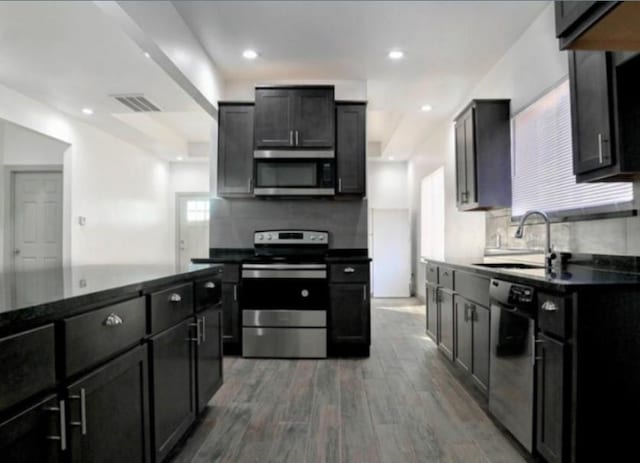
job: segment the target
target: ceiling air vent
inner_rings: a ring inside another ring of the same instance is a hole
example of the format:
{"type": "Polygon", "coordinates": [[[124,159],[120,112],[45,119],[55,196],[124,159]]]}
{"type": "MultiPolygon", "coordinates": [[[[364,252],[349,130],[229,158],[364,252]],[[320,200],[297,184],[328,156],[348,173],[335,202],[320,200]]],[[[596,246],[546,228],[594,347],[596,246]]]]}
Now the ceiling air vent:
{"type": "Polygon", "coordinates": [[[160,109],[141,94],[128,94],[126,95],[110,95],[115,99],[135,112],[160,112],[160,109]]]}

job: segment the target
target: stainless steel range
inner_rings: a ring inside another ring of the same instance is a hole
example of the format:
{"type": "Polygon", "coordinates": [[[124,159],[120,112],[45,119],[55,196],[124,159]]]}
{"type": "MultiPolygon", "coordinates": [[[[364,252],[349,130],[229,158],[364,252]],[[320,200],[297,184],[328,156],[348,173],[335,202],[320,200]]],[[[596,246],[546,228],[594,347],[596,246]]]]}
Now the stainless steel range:
{"type": "Polygon", "coordinates": [[[254,236],[255,257],[247,260],[242,266],[243,306],[242,315],[242,352],[244,357],[285,358],[327,358],[327,312],[329,304],[329,296],[326,264],[324,260],[328,247],[329,235],[324,231],[290,230],[255,231],[254,236]]]}

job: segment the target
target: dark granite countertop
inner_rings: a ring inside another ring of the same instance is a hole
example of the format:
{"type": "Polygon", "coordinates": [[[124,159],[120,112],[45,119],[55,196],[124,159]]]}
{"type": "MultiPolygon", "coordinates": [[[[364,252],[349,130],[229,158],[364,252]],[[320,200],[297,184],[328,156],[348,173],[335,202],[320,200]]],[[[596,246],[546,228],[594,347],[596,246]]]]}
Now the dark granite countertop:
{"type": "Polygon", "coordinates": [[[452,260],[442,261],[431,259],[422,259],[423,263],[430,262],[440,265],[444,265],[452,268],[485,276],[491,278],[498,278],[519,283],[532,285],[558,291],[568,291],[579,287],[592,286],[635,285],[640,285],[640,273],[613,270],[569,263],[561,272],[548,272],[543,268],[526,268],[522,269],[514,268],[509,269],[485,267],[477,265],[477,261],[452,260]]]}
{"type": "MultiPolygon", "coordinates": [[[[210,257],[194,258],[190,260],[195,264],[217,263],[240,264],[254,257],[254,249],[232,248],[227,249],[215,248],[210,250],[210,257]]],[[[368,249],[329,249],[325,259],[327,263],[338,263],[342,262],[349,263],[366,263],[372,260],[368,255],[368,249]]]]}
{"type": "Polygon", "coordinates": [[[154,288],[210,274],[221,269],[222,265],[200,264],[192,264],[187,271],[178,271],[174,266],[164,265],[106,265],[76,266],[28,272],[0,273],[0,335],[24,329],[85,311],[88,306],[133,296],[154,288]]]}

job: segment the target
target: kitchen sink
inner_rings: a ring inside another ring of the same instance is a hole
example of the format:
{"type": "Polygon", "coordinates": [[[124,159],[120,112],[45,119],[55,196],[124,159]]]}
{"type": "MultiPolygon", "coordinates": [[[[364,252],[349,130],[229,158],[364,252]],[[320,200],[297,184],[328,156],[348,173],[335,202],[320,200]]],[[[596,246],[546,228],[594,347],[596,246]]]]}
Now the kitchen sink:
{"type": "Polygon", "coordinates": [[[490,268],[513,269],[534,269],[545,268],[541,265],[538,265],[522,263],[504,262],[494,262],[490,263],[477,263],[471,264],[475,266],[480,266],[490,268]]]}

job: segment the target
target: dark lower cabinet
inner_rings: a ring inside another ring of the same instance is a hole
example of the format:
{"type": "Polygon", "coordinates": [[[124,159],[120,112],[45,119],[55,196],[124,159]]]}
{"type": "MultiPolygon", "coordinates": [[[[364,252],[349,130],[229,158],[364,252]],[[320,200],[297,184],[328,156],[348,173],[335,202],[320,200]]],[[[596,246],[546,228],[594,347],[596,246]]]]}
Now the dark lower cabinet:
{"type": "MultiPolygon", "coordinates": [[[[69,454],[72,462],[94,463],[121,462],[151,462],[149,431],[149,405],[147,355],[147,347],[137,347],[81,379],[67,388],[67,411],[69,454]]],[[[171,398],[170,402],[181,399],[177,396],[171,398]]],[[[173,374],[166,377],[171,379],[173,374]]]]}
{"type": "Polygon", "coordinates": [[[223,333],[224,351],[225,354],[238,354],[241,340],[240,335],[240,316],[239,293],[239,283],[223,283],[222,286],[223,333]]]}
{"type": "Polygon", "coordinates": [[[490,310],[480,305],[472,304],[473,331],[472,354],[473,359],[472,370],[472,377],[476,383],[485,394],[488,394],[489,382],[490,334],[490,310]]]}
{"type": "Polygon", "coordinates": [[[473,357],[473,313],[468,301],[458,296],[454,296],[456,334],[456,358],[455,362],[463,369],[471,373],[473,357]]]}
{"type": "Polygon", "coordinates": [[[4,422],[0,423],[0,453],[2,461],[14,463],[56,463],[61,461],[61,455],[68,445],[66,435],[62,435],[66,408],[65,400],[60,400],[55,396],[50,396],[21,412],[4,422]]]}
{"type": "Polygon", "coordinates": [[[439,312],[439,331],[440,333],[438,346],[441,350],[450,360],[454,361],[454,310],[453,293],[443,288],[438,288],[439,312]]]}
{"type": "Polygon", "coordinates": [[[153,445],[156,461],[162,461],[194,421],[196,416],[195,360],[197,337],[194,320],[190,318],[150,339],[151,374],[153,383],[152,399],[153,403],[153,445]]]}
{"type": "Polygon", "coordinates": [[[438,295],[437,286],[427,282],[426,287],[426,334],[430,336],[434,342],[438,343],[438,295]]]}
{"type": "Polygon", "coordinates": [[[566,432],[567,422],[565,414],[567,403],[565,399],[567,391],[567,382],[569,370],[567,359],[567,349],[566,344],[557,341],[543,334],[539,334],[537,346],[537,434],[536,449],[545,459],[549,463],[559,463],[567,460],[566,454],[568,449],[565,443],[568,437],[566,432]]]}
{"type": "Polygon", "coordinates": [[[346,283],[344,284],[330,284],[330,302],[331,306],[330,317],[330,342],[338,344],[350,343],[365,344],[368,346],[370,339],[369,286],[365,283],[346,283]]]}
{"type": "Polygon", "coordinates": [[[200,324],[200,342],[197,347],[197,403],[198,412],[203,411],[212,397],[222,384],[223,379],[222,356],[222,339],[220,334],[220,330],[222,325],[222,311],[220,305],[203,311],[196,315],[197,323],[200,324]]]}

